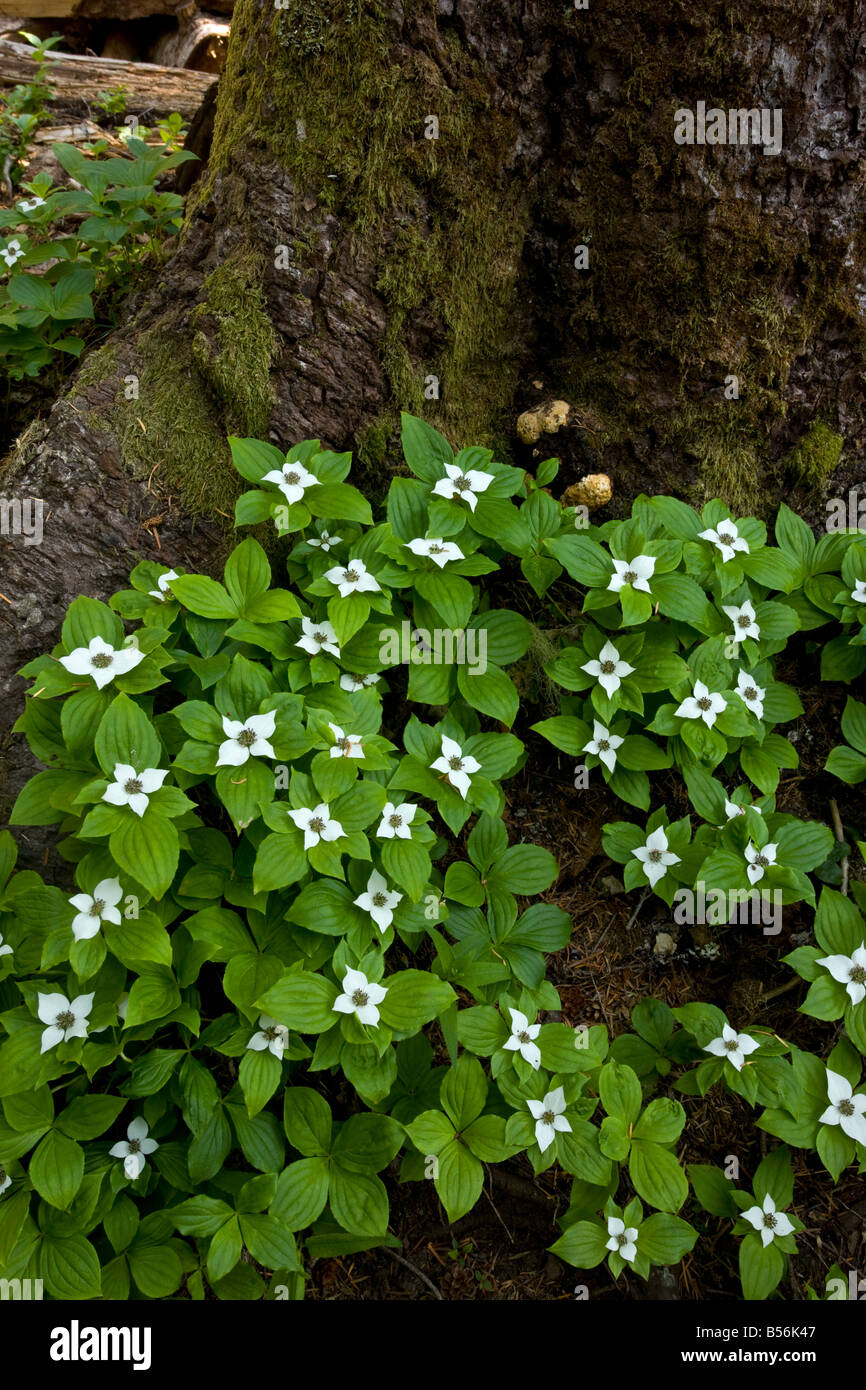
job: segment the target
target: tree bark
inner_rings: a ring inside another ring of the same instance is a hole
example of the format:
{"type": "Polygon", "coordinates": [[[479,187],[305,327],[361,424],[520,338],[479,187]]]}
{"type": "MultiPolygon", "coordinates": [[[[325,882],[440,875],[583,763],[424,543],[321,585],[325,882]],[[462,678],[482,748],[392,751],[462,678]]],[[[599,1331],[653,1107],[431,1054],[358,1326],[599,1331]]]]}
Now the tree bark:
{"type": "Polygon", "coordinates": [[[176,255],[129,304],[124,324],[85,362],[69,393],[11,454],[2,485],[8,497],[26,488],[58,503],[41,546],[27,553],[16,539],[2,588],[19,614],[33,593],[40,617],[0,628],[0,696],[14,716],[16,664],[52,643],[65,600],[79,590],[107,598],[137,556],[156,552],[140,521],[165,509],[160,535],[166,562],[216,559],[213,533],[192,532],[189,516],[229,514],[236,487],[224,443],[227,431],[287,444],[307,436],[356,451],[355,479],[375,494],[395,462],[395,428],[401,407],[421,413],[458,443],[490,443],[518,461],[557,454],[563,486],[595,470],[612,475],[615,510],[641,490],[724,496],[734,508],[764,511],[783,496],[817,519],[823,489],[845,490],[864,476],[857,459],[866,434],[863,371],[866,240],[863,205],[865,74],[862,4],[804,1],[589,0],[586,10],[555,0],[293,0],[238,0],[207,167],[193,189],[176,255]],[[754,145],[676,143],[676,112],[705,107],[781,110],[783,135],[778,155],[754,145]],[[519,413],[555,397],[570,406],[564,426],[523,443],[514,429],[519,413]]]}

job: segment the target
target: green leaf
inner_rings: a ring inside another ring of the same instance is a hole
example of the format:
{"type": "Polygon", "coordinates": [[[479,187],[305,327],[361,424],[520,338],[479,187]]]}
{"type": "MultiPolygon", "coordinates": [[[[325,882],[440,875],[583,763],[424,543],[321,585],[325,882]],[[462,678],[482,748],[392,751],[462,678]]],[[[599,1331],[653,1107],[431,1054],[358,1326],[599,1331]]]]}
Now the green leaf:
{"type": "Polygon", "coordinates": [[[346,1230],[354,1234],[376,1236],[385,1234],[387,1230],[389,1211],[387,1192],[381,1180],[373,1174],[350,1172],[335,1164],[331,1171],[329,1196],[331,1212],[338,1223],[346,1230]]]}
{"type": "Polygon", "coordinates": [[[677,1212],[688,1196],[688,1181],[674,1154],[654,1142],[644,1139],[633,1139],[629,1160],[629,1174],[636,1192],[652,1206],[662,1211],[677,1212]]]}
{"type": "Polygon", "coordinates": [[[240,1218],[240,1226],[243,1242],[255,1260],[269,1270],[297,1270],[301,1268],[294,1236],[272,1215],[242,1214],[240,1218]]]}
{"type": "Polygon", "coordinates": [[[330,1109],[323,1097],[309,1087],[291,1086],[286,1089],[284,1097],[284,1128],[290,1143],[304,1156],[317,1157],[329,1154],[331,1146],[332,1120],[330,1109]]]}
{"type": "Polygon", "coordinates": [[[634,1123],[640,1111],[642,1099],[642,1093],[639,1079],[630,1067],[612,1061],[603,1066],[599,1074],[599,1095],[606,1112],[623,1120],[627,1126],[634,1123]]]}
{"type": "Polygon", "coordinates": [[[247,1048],[239,1066],[238,1079],[246,1102],[248,1114],[253,1117],[261,1110],[278,1088],[282,1075],[282,1066],[280,1061],[267,1050],[257,1051],[247,1048]]]}
{"type": "Polygon", "coordinates": [[[130,812],[110,835],[110,852],[118,866],[146,888],[157,900],[163,897],[172,883],[179,859],[179,844],[178,833],[173,821],[149,808],[141,818],[130,812]]]}
{"type": "Polygon", "coordinates": [[[456,996],[451,986],[436,976],[419,970],[408,970],[388,977],[384,983],[388,993],[379,1006],[382,1021],[388,1026],[401,1033],[412,1033],[435,1018],[455,1000],[456,996]]]}
{"type": "Polygon", "coordinates": [[[142,973],[133,983],[130,990],[125,1025],[128,1028],[157,1019],[163,1018],[177,1008],[181,1001],[180,992],[176,980],[169,970],[162,968],[156,968],[142,973]]]}
{"type": "Polygon", "coordinates": [[[327,1159],[320,1157],[308,1157],[290,1164],[280,1175],[277,1181],[277,1192],[270,1209],[272,1215],[291,1231],[303,1230],[318,1219],[327,1201],[329,1182],[329,1165],[327,1159]]]}
{"type": "Polygon", "coordinates": [[[484,1165],[459,1141],[453,1140],[438,1154],[438,1172],[434,1180],[434,1185],[446,1211],[449,1221],[454,1223],[472,1209],[481,1194],[484,1178],[484,1165]]]}
{"type": "Polygon", "coordinates": [[[72,1139],[86,1141],[96,1139],[114,1124],[126,1104],[126,1099],[106,1095],[93,1094],[73,1099],[60,1114],[57,1119],[57,1126],[66,1135],[72,1139]]]}
{"type": "Polygon", "coordinates": [[[39,1255],[39,1271],[47,1289],[53,1298],[61,1301],[98,1298],[101,1293],[101,1277],[99,1259],[93,1246],[82,1234],[59,1239],[47,1234],[42,1237],[39,1255]]]}
{"type": "Polygon", "coordinates": [[[606,1228],[595,1221],[579,1221],[568,1228],[565,1232],[550,1248],[551,1252],[567,1263],[579,1269],[591,1269],[601,1263],[607,1253],[606,1246],[608,1237],[606,1228]]]}
{"type": "Polygon", "coordinates": [[[240,616],[239,606],[223,586],[207,576],[199,575],[183,575],[171,581],[169,587],[172,593],[184,607],[199,616],[209,619],[230,619],[240,616]]]}
{"type": "Polygon", "coordinates": [[[300,1032],[320,1033],[331,1027],[336,1019],[333,1005],[340,992],[335,985],[321,976],[305,972],[293,972],[286,975],[268,990],[257,1003],[257,1007],[281,1023],[300,1032]]]}
{"type": "Polygon", "coordinates": [[[744,1237],[740,1246],[739,1257],[739,1269],[744,1298],[748,1301],[758,1301],[766,1299],[777,1287],[785,1271],[785,1261],[783,1255],[774,1242],[763,1248],[758,1232],[751,1232],[744,1237]]]}
{"type": "Polygon", "coordinates": [[[57,1130],[51,1130],[41,1141],[30,1162],[28,1173],[31,1182],[42,1198],[52,1206],[64,1210],[69,1207],[80,1187],[84,1176],[84,1152],[80,1145],[57,1130]]]}
{"type": "Polygon", "coordinates": [[[640,1252],[654,1264],[669,1266],[675,1264],[689,1251],[693,1248],[698,1238],[698,1232],[686,1221],[676,1216],[664,1213],[656,1213],[640,1224],[637,1245],[640,1252]]]}

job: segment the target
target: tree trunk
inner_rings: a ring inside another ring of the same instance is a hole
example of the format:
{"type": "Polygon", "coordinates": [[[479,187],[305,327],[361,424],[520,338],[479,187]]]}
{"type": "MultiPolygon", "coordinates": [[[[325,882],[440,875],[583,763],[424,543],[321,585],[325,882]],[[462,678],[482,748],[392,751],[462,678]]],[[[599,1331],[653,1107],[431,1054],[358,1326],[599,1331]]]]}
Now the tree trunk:
{"type": "Polygon", "coordinates": [[[122,328],[84,363],[72,390],[11,454],[3,485],[6,495],[42,495],[53,508],[41,547],[1,538],[6,604],[0,603],[0,700],[13,716],[20,688],[11,672],[33,652],[51,647],[65,602],[79,590],[107,598],[136,557],[156,555],[155,532],[140,523],[164,511],[158,531],[166,561],[203,565],[215,559],[215,528],[192,528],[191,516],[230,514],[236,487],[224,441],[227,431],[288,443],[307,437],[356,450],[355,480],[375,493],[397,457],[392,445],[400,408],[419,412],[458,443],[489,443],[517,460],[559,454],[563,485],[598,469],[612,475],[615,510],[641,490],[723,495],[734,508],[764,510],[783,495],[814,517],[830,477],[837,491],[855,483],[864,425],[864,47],[861,5],[810,0],[590,1],[583,10],[559,0],[285,0],[238,0],[208,165],[193,189],[176,255],[131,302],[122,328]],[[766,154],[760,145],[676,143],[677,113],[699,105],[782,112],[781,152],[766,154]],[[531,415],[516,434],[517,415],[555,397],[570,406],[565,426],[551,433],[564,411],[531,415]]]}

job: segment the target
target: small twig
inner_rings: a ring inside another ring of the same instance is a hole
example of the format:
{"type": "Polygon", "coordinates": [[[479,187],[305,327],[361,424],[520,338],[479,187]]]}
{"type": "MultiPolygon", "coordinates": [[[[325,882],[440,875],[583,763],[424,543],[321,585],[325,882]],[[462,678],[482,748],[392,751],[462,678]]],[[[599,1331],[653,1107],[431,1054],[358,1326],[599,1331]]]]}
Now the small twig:
{"type": "Polygon", "coordinates": [[[398,1262],[410,1271],[428,1287],[436,1299],[440,1301],[444,1301],[441,1293],[426,1274],[390,1247],[385,1247],[390,1255],[398,1262]]]}
{"type": "MultiPolygon", "coordinates": [[[[829,803],[835,833],[838,841],[844,843],[845,835],[836,799],[831,799],[829,803]]],[[[847,854],[841,861],[841,893],[846,896],[848,892],[849,868],[849,860],[847,854]]]]}
{"type": "Polygon", "coordinates": [[[626,924],[625,930],[628,931],[636,921],[644,903],[650,894],[650,888],[644,889],[644,891],[634,911],[626,924]]]}

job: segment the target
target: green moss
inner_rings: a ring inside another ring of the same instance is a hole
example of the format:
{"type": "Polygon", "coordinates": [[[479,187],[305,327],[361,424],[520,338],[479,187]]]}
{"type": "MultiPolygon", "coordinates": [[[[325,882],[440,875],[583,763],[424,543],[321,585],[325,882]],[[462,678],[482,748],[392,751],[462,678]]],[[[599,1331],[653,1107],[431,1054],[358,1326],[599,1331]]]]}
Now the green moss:
{"type": "MultiPolygon", "coordinates": [[[[234,503],[242,485],[232,466],[225,432],[200,378],[186,339],[165,323],[142,334],[137,341],[137,359],[131,370],[137,377],[138,399],[126,399],[126,386],[120,383],[114,403],[110,407],[91,411],[88,421],[90,427],[110,429],[117,441],[125,466],[138,478],[155,478],[161,498],[175,497],[191,515],[215,514],[232,524],[234,503]]],[[[107,353],[99,353],[86,367],[92,384],[111,375],[114,364],[107,353]]]]}
{"type": "Polygon", "coordinates": [[[192,314],[192,323],[199,326],[192,340],[192,354],[201,374],[222,407],[227,432],[249,437],[263,437],[266,431],[273,398],[269,377],[270,367],[277,345],[277,335],[268,316],[265,298],[261,285],[265,259],[260,253],[241,251],[226,259],[202,284],[202,301],[192,314]]]}
{"type": "Polygon", "coordinates": [[[834,432],[824,423],[816,420],[788,456],[786,463],[793,477],[816,490],[820,489],[837,467],[845,439],[834,432]]]}

